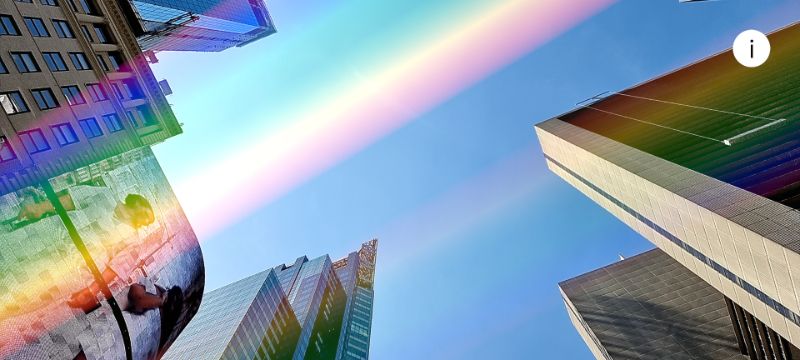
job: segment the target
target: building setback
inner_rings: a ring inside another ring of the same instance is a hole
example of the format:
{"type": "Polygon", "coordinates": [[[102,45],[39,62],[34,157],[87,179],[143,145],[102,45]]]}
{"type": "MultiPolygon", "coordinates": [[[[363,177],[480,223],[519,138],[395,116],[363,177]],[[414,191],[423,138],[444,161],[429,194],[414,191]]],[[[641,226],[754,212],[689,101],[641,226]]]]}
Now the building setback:
{"type": "Polygon", "coordinates": [[[206,294],[197,316],[163,358],[169,360],[184,359],[199,360],[234,359],[309,360],[368,359],[373,295],[372,291],[377,245],[377,239],[362,244],[361,249],[334,263],[327,255],[312,259],[302,256],[290,265],[281,265],[206,294]],[[270,303],[285,304],[286,311],[275,311],[276,307],[252,306],[254,297],[269,297],[270,303]],[[283,314],[282,321],[269,320],[278,316],[272,314],[283,314]],[[266,351],[273,347],[282,351],[266,351]],[[256,321],[257,316],[266,319],[256,321]]]}
{"type": "Polygon", "coordinates": [[[745,314],[736,329],[746,329],[752,341],[743,345],[741,351],[756,360],[775,353],[771,346],[778,343],[771,334],[780,336],[794,346],[800,344],[800,223],[800,179],[798,151],[800,132],[796,117],[800,106],[800,33],[800,25],[795,24],[768,35],[773,47],[770,60],[754,70],[738,64],[729,50],[624,91],[591,98],[581,103],[579,109],[537,125],[536,130],[549,168],[645,237],[700,278],[732,301],[733,315],[745,314]]]}

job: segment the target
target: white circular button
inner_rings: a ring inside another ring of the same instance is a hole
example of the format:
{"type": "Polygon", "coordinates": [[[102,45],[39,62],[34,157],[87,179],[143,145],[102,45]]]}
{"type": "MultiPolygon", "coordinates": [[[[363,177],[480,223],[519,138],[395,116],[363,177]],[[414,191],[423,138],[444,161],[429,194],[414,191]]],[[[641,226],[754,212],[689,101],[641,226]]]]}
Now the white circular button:
{"type": "Polygon", "coordinates": [[[736,37],[733,44],[733,53],[737,61],[744,66],[752,68],[760,66],[768,59],[771,48],[768,38],[762,33],[756,30],[746,30],[736,37]]]}

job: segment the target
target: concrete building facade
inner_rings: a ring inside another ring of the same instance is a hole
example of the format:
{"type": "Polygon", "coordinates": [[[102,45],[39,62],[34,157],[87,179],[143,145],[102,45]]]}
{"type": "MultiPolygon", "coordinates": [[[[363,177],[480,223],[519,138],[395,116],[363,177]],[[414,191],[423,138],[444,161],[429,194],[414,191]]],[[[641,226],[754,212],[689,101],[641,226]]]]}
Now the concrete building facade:
{"type": "MultiPolygon", "coordinates": [[[[800,218],[797,193],[799,183],[795,150],[800,129],[794,119],[800,104],[800,97],[795,90],[800,84],[800,25],[792,25],[769,35],[773,50],[769,61],[755,70],[738,65],[729,50],[630,89],[580,103],[580,109],[537,125],[536,130],[549,168],[646,238],[771,330],[796,346],[800,343],[800,218]]],[[[761,359],[767,351],[762,345],[751,357],[761,359]]]]}

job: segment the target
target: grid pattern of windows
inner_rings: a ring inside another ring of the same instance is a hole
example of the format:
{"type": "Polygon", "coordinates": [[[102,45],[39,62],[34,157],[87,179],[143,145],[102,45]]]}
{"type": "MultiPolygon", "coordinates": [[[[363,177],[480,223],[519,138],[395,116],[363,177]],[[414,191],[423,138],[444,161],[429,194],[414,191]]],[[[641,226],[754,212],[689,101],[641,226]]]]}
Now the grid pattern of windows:
{"type": "Polygon", "coordinates": [[[25,17],[24,21],[28,29],[33,37],[49,37],[50,35],[42,19],[41,18],[25,17]]]}
{"type": "Polygon", "coordinates": [[[31,154],[39,153],[45,151],[50,150],[51,148],[44,135],[41,129],[34,129],[29,131],[21,132],[18,134],[23,144],[27,151],[31,154]]]}
{"type": "Polygon", "coordinates": [[[41,89],[35,89],[31,90],[33,97],[38,106],[41,110],[53,109],[59,106],[51,89],[47,88],[41,89]]]}
{"type": "Polygon", "coordinates": [[[78,86],[73,85],[67,86],[62,87],[62,92],[67,100],[69,105],[74,105],[85,104],[86,101],[78,86]]]}
{"type": "Polygon", "coordinates": [[[8,15],[0,15],[0,35],[11,35],[18,36],[20,35],[19,30],[12,16],[8,15]]]}
{"type": "Polygon", "coordinates": [[[67,71],[68,68],[61,54],[57,52],[43,52],[42,55],[49,69],[54,72],[63,71],[67,71]]]}
{"type": "Polygon", "coordinates": [[[67,123],[61,123],[63,124],[52,125],[51,128],[55,137],[57,141],[60,146],[65,146],[70,144],[77,143],[79,140],[71,124],[67,123]]]}
{"type": "Polygon", "coordinates": [[[76,70],[90,70],[91,67],[87,59],[85,54],[81,52],[72,52],[68,54],[76,70]]]}
{"type": "Polygon", "coordinates": [[[100,84],[86,84],[86,87],[93,102],[97,102],[101,101],[108,100],[108,97],[105,91],[100,84]]]}
{"type": "Polygon", "coordinates": [[[87,138],[93,138],[98,137],[103,135],[103,132],[95,118],[89,118],[85,119],[79,120],[79,124],[82,130],[87,138]]]}
{"type": "Polygon", "coordinates": [[[58,6],[58,4],[56,0],[40,0],[40,2],[42,5],[53,6],[58,6]]]}
{"type": "Polygon", "coordinates": [[[115,132],[120,131],[124,129],[122,122],[117,114],[107,114],[102,116],[103,120],[110,132],[115,132]]]}
{"type": "Polygon", "coordinates": [[[52,22],[57,35],[60,38],[73,38],[75,37],[70,26],[66,21],[53,19],[52,22]]]}
{"type": "Polygon", "coordinates": [[[8,115],[27,112],[29,111],[27,105],[19,91],[14,91],[10,92],[0,93],[0,104],[8,115]]]}
{"type": "Polygon", "coordinates": [[[13,60],[18,71],[21,73],[39,72],[40,69],[31,52],[12,52],[11,54],[12,60],[13,60]]]}
{"type": "Polygon", "coordinates": [[[0,162],[4,162],[16,159],[16,155],[13,150],[10,144],[5,136],[0,136],[0,162]]]}

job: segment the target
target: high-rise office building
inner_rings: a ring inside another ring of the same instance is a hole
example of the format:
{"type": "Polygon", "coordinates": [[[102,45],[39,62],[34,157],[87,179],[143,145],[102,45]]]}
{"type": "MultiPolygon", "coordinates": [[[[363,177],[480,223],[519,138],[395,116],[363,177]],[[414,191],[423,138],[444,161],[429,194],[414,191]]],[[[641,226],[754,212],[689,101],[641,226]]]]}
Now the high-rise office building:
{"type": "Polygon", "coordinates": [[[346,257],[335,262],[333,266],[337,275],[341,282],[347,297],[339,344],[336,359],[353,360],[368,360],[371,329],[373,301],[374,297],[374,274],[377,251],[377,240],[372,240],[363,244],[359,251],[351,253],[346,257]]]}
{"type": "Polygon", "coordinates": [[[203,302],[197,315],[163,359],[191,359],[195,360],[210,359],[234,360],[239,359],[291,359],[299,338],[300,327],[294,312],[288,302],[273,270],[267,270],[210,292],[204,296],[203,302]]]}
{"type": "Polygon", "coordinates": [[[332,263],[328,256],[322,256],[310,261],[306,256],[298,258],[291,266],[281,265],[275,268],[282,286],[302,328],[301,334],[295,351],[293,359],[297,360],[308,359],[334,359],[337,352],[342,322],[347,299],[340,281],[334,271],[332,263]]]}
{"type": "Polygon", "coordinates": [[[116,0],[17,0],[0,2],[0,174],[0,359],[156,359],[167,349],[197,311],[203,293],[204,269],[199,243],[149,146],[181,133],[181,129],[139,48],[136,37],[116,0]]]}
{"type": "Polygon", "coordinates": [[[730,300],[739,313],[752,314],[752,322],[739,323],[738,329],[750,335],[752,345],[739,350],[754,359],[765,359],[775,341],[770,334],[776,334],[795,346],[800,345],[800,223],[800,178],[798,154],[800,131],[797,115],[800,99],[800,26],[796,24],[769,34],[772,50],[769,60],[758,68],[746,68],[737,63],[729,50],[626,90],[580,103],[580,109],[536,125],[536,129],[549,168],[626,223],[730,300]]]}
{"type": "Polygon", "coordinates": [[[360,250],[333,263],[327,255],[312,259],[302,256],[291,264],[279,266],[236,282],[206,294],[198,315],[167,353],[165,359],[173,360],[252,359],[309,360],[368,359],[373,297],[373,283],[378,240],[372,240],[363,244],[360,250]],[[261,306],[251,305],[262,298],[269,299],[268,304],[261,306]],[[281,315],[281,321],[274,320],[281,315]]]}
{"type": "Polygon", "coordinates": [[[559,287],[570,318],[581,336],[598,359],[742,359],[746,359],[737,346],[737,340],[724,296],[718,291],[659,249],[655,249],[560,283],[559,287]]]}
{"type": "Polygon", "coordinates": [[[220,51],[236,46],[242,46],[275,33],[276,30],[263,0],[216,0],[212,1],[190,0],[127,0],[120,3],[138,38],[139,43],[144,50],[161,51],[220,51]]]}

